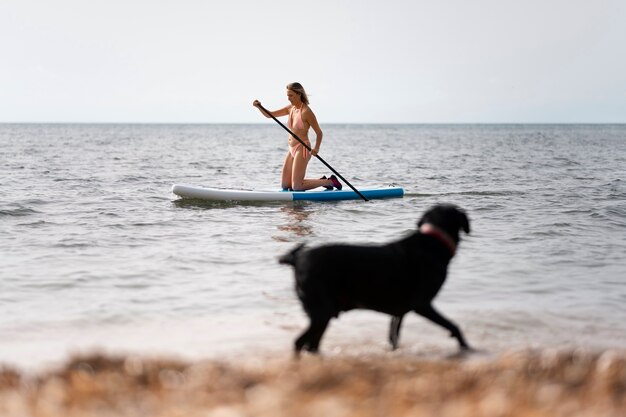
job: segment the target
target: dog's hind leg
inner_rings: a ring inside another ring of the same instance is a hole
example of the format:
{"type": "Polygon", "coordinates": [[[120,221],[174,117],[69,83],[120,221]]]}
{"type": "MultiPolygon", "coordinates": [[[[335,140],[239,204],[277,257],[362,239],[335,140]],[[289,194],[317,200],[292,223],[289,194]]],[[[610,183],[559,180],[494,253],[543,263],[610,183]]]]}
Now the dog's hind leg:
{"type": "Polygon", "coordinates": [[[317,353],[319,349],[319,345],[322,337],[328,325],[331,318],[330,316],[326,317],[317,318],[312,321],[311,328],[310,338],[308,343],[307,350],[312,353],[317,353]]]}
{"type": "Polygon", "coordinates": [[[300,356],[300,352],[307,343],[309,338],[309,334],[311,330],[310,325],[296,340],[294,344],[294,354],[296,358],[300,356]]]}
{"type": "Polygon", "coordinates": [[[453,323],[439,313],[432,305],[427,305],[429,306],[420,307],[415,310],[416,313],[447,329],[451,332],[451,337],[455,337],[458,341],[461,349],[464,350],[469,350],[470,348],[466,342],[459,328],[453,323]]]}
{"type": "Polygon", "coordinates": [[[317,353],[319,349],[319,343],[327,327],[331,317],[323,317],[319,317],[311,318],[310,325],[295,341],[295,355],[297,358],[303,348],[312,353],[317,353]]]}
{"type": "Polygon", "coordinates": [[[389,341],[392,347],[392,350],[396,350],[398,346],[399,342],[400,330],[402,322],[404,316],[392,316],[390,324],[389,333],[389,341]]]}

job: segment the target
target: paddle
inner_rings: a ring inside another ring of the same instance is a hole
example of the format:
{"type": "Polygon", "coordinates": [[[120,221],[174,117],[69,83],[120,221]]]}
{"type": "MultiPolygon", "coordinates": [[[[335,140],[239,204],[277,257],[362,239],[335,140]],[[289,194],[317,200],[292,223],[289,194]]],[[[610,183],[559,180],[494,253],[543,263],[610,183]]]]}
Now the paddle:
{"type": "MultiPolygon", "coordinates": [[[[259,103],[258,107],[262,110],[268,115],[289,133],[293,137],[299,142],[310,152],[312,151],[311,147],[305,143],[288,128],[259,103]]],[[[316,154],[315,157],[317,158],[327,167],[342,180],[360,197],[365,201],[369,201],[368,199],[353,186],[352,186],[348,180],[347,180],[326,162],[323,158],[316,154]]]]}

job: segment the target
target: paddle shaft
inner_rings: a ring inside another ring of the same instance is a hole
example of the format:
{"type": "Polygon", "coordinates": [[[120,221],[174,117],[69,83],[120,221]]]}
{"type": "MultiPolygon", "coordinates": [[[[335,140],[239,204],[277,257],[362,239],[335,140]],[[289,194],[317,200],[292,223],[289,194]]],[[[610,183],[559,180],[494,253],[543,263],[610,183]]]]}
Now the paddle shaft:
{"type": "MultiPolygon", "coordinates": [[[[293,137],[299,142],[310,152],[312,152],[312,148],[303,141],[281,122],[259,103],[258,105],[260,109],[268,115],[289,133],[293,137]]],[[[342,180],[360,197],[365,201],[370,201],[353,186],[351,185],[349,181],[345,179],[342,175],[329,165],[322,157],[317,154],[313,155],[317,158],[327,167],[342,180]]]]}

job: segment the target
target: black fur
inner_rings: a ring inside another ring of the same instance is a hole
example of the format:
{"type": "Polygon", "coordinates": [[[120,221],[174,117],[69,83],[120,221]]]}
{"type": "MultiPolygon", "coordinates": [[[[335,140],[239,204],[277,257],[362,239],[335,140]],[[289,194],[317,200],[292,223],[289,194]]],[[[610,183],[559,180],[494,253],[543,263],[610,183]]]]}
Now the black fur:
{"type": "MultiPolygon", "coordinates": [[[[470,349],[459,328],[436,311],[431,303],[445,281],[449,262],[453,255],[449,248],[437,237],[424,234],[418,230],[402,239],[380,246],[328,245],[307,249],[300,245],[279,259],[280,263],[291,265],[295,268],[296,291],[311,324],[295,341],[296,355],[303,349],[314,353],[318,351],[320,342],[330,320],[341,312],[359,308],[373,310],[392,315],[389,338],[393,348],[397,348],[402,317],[408,312],[413,311],[449,330],[458,341],[461,349],[470,349]]],[[[427,222],[445,232],[456,244],[460,241],[459,230],[470,232],[468,216],[460,209],[451,205],[437,205],[426,212],[418,223],[418,228],[427,222]]]]}

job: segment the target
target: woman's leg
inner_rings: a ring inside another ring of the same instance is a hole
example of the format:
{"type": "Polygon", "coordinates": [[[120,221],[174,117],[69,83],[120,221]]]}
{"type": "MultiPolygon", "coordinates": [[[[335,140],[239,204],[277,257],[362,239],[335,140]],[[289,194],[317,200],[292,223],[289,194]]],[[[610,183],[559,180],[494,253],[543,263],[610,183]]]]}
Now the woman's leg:
{"type": "Polygon", "coordinates": [[[292,183],[292,171],[294,163],[293,158],[290,152],[287,152],[284,162],[282,170],[281,181],[281,188],[286,189],[293,188],[292,183]]]}
{"type": "Polygon", "coordinates": [[[323,186],[334,185],[330,179],[304,179],[308,163],[310,159],[310,155],[307,151],[308,157],[304,157],[303,154],[302,149],[298,149],[294,159],[293,157],[292,175],[291,180],[292,188],[296,191],[303,191],[323,186]]]}

